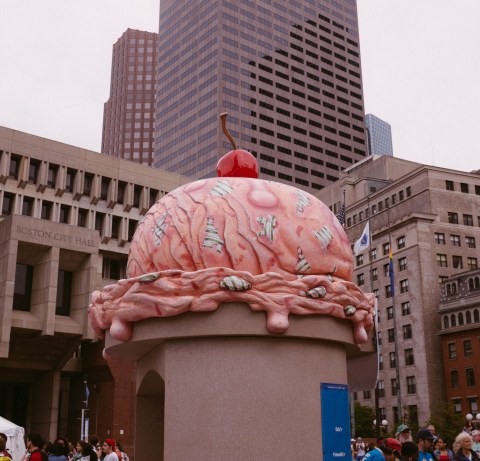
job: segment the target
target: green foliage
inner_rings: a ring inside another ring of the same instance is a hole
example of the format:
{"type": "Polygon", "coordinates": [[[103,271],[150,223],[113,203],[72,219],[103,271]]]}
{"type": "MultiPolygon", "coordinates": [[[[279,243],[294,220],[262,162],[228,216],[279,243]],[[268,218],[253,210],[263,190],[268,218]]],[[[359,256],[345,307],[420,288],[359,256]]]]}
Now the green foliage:
{"type": "Polygon", "coordinates": [[[464,423],[464,416],[460,413],[455,413],[452,402],[436,402],[434,407],[431,412],[431,416],[427,423],[435,426],[437,435],[441,437],[446,441],[448,446],[451,447],[455,438],[462,430],[464,423]]]}
{"type": "Polygon", "coordinates": [[[354,402],[355,428],[355,435],[356,437],[360,436],[364,438],[369,438],[375,436],[375,430],[373,426],[373,421],[375,418],[375,412],[374,408],[367,406],[363,406],[358,402],[354,402]]]}

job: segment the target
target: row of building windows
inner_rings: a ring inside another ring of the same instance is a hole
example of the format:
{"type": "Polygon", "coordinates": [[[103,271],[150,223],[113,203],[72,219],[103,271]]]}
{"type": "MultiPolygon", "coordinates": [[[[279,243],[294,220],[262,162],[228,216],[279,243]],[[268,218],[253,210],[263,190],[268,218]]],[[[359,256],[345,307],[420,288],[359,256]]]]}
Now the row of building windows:
{"type": "MultiPolygon", "coordinates": [[[[456,269],[464,269],[463,261],[463,257],[458,255],[452,255],[452,267],[456,269]]],[[[437,266],[442,267],[448,267],[447,254],[438,254],[438,252],[436,256],[437,262],[437,266]]],[[[478,259],[475,257],[466,257],[467,263],[467,270],[474,270],[478,268],[478,259]]]]}
{"type": "MultiPolygon", "coordinates": [[[[456,212],[447,212],[447,217],[448,223],[453,224],[459,224],[459,214],[456,212]]],[[[463,221],[463,225],[468,226],[473,226],[473,216],[470,214],[462,214],[463,221]]],[[[480,226],[480,216],[477,217],[478,222],[478,226],[480,226]]]]}
{"type": "MultiPolygon", "coordinates": [[[[412,193],[411,187],[409,186],[404,190],[399,191],[397,197],[397,192],[390,197],[385,198],[384,200],[380,201],[376,204],[371,205],[371,207],[359,212],[351,217],[347,218],[347,227],[351,227],[364,220],[380,212],[393,206],[407,198],[411,197],[412,193]]],[[[375,192],[375,190],[370,192],[375,192]]]]}
{"type": "MultiPolygon", "coordinates": [[[[113,179],[105,176],[98,177],[95,173],[84,172],[71,168],[67,168],[64,178],[60,178],[60,165],[48,163],[45,181],[42,185],[41,172],[45,162],[32,158],[28,159],[28,169],[23,173],[19,172],[23,157],[12,153],[10,159],[8,177],[24,184],[31,183],[37,185],[38,192],[43,192],[46,187],[64,190],[74,194],[74,199],[79,200],[81,195],[102,200],[109,200],[109,195],[117,197],[113,202],[126,205],[129,183],[119,180],[115,191],[112,187],[113,179]],[[98,191],[95,184],[96,180],[100,181],[98,191]],[[75,186],[83,182],[83,187],[79,188],[75,186]],[[98,193],[98,198],[94,196],[98,193]]],[[[142,196],[148,191],[147,203],[149,209],[166,192],[134,184],[133,188],[132,203],[133,207],[141,208],[142,196]]],[[[10,214],[13,194],[5,193],[2,209],[2,214],[10,214]]],[[[26,211],[21,214],[32,215],[29,209],[33,203],[34,198],[25,196],[23,202],[26,211]]],[[[1,150],[0,157],[5,153],[1,150]]],[[[48,210],[48,201],[45,206],[48,210]]]]}
{"type": "MultiPolygon", "coordinates": [[[[445,233],[435,232],[434,237],[435,235],[435,244],[446,245],[445,233]]],[[[459,247],[461,246],[461,236],[457,234],[450,234],[450,241],[451,245],[459,247]]],[[[475,237],[469,236],[465,236],[465,244],[467,248],[476,248],[475,237]]]]}
{"type": "MultiPolygon", "coordinates": [[[[404,234],[396,239],[397,250],[400,250],[406,247],[406,239],[404,234]]],[[[390,242],[385,242],[387,243],[382,244],[382,252],[383,256],[389,255],[390,249],[390,242]]],[[[375,247],[370,249],[370,260],[373,261],[377,259],[377,248],[375,247]]],[[[356,263],[357,267],[364,264],[364,256],[365,255],[361,254],[356,256],[356,263]]],[[[403,259],[402,264],[403,266],[403,259]]],[[[406,260],[405,265],[406,267],[406,260]]]]}
{"type": "MultiPolygon", "coordinates": [[[[464,373],[465,379],[465,385],[462,385],[462,387],[475,387],[475,371],[473,367],[469,367],[464,370],[465,374],[464,373]]],[[[459,370],[450,370],[450,382],[452,389],[457,389],[461,387],[460,384],[459,370]]]]}
{"type": "MultiPolygon", "coordinates": [[[[478,277],[469,277],[467,281],[468,291],[472,292],[473,291],[480,290],[480,278],[478,277]]],[[[452,295],[456,295],[458,292],[458,286],[457,282],[453,281],[454,282],[446,283],[445,286],[445,292],[447,296],[452,295]]]]}
{"type": "MultiPolygon", "coordinates": [[[[460,185],[460,191],[463,193],[470,193],[470,184],[461,182],[460,185]]],[[[445,183],[446,190],[451,191],[455,191],[455,185],[454,181],[448,180],[446,180],[445,183]]],[[[474,185],[475,194],[480,196],[480,185],[474,185]]]]}
{"type": "MultiPolygon", "coordinates": [[[[417,393],[416,380],[416,376],[406,376],[406,389],[408,395],[413,395],[417,393]]],[[[386,396],[385,387],[385,381],[380,379],[377,383],[378,395],[379,398],[382,398],[386,396]]],[[[391,395],[394,396],[398,395],[399,388],[398,384],[398,380],[395,378],[391,380],[391,395]]],[[[370,399],[371,395],[370,391],[364,391],[364,399],[370,399]]]]}
{"type": "MultiPolygon", "coordinates": [[[[411,426],[418,426],[418,409],[416,405],[406,405],[404,411],[404,416],[408,421],[411,426]],[[405,415],[405,410],[408,412],[405,415]]],[[[394,420],[393,422],[394,428],[399,424],[398,407],[392,407],[394,420]]],[[[364,390],[363,393],[363,398],[366,400],[372,400],[374,397],[372,390],[364,390]]],[[[387,412],[385,407],[379,407],[380,419],[387,419],[387,412]]],[[[353,393],[354,400],[358,400],[358,392],[353,393]]]]}
{"type": "MultiPolygon", "coordinates": [[[[413,348],[408,348],[404,350],[404,358],[405,366],[410,366],[415,364],[415,360],[413,348]]],[[[396,353],[394,352],[390,352],[389,355],[389,367],[392,368],[396,368],[396,353]]],[[[384,369],[383,354],[379,354],[379,370],[381,371],[384,369]]]]}
{"type": "MultiPolygon", "coordinates": [[[[443,328],[446,329],[453,327],[467,325],[474,323],[480,323],[480,318],[478,309],[474,309],[473,314],[469,310],[465,312],[465,317],[463,312],[457,313],[458,314],[453,313],[449,315],[444,315],[442,319],[443,319],[443,328]]],[[[449,358],[454,358],[453,356],[449,358]]]]}

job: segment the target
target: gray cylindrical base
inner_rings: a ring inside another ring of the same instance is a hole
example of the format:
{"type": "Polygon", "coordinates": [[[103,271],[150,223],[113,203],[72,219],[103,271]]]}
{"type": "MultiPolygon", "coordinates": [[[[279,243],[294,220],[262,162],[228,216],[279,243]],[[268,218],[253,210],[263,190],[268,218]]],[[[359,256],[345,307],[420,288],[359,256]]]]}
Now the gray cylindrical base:
{"type": "MultiPolygon", "coordinates": [[[[145,370],[156,371],[164,380],[164,427],[157,434],[157,441],[163,435],[164,461],[284,460],[305,460],[322,459],[320,382],[347,383],[345,351],[343,345],[324,341],[295,338],[247,337],[232,338],[218,337],[166,341],[139,361],[139,371],[145,370]]],[[[152,430],[152,415],[144,417],[153,410],[140,389],[138,398],[141,402],[137,407],[137,435],[152,430]]],[[[137,444],[137,459],[143,459],[141,446],[137,444]]],[[[157,395],[156,405],[163,404],[157,395]]],[[[158,414],[153,415],[159,424],[158,414]]]]}

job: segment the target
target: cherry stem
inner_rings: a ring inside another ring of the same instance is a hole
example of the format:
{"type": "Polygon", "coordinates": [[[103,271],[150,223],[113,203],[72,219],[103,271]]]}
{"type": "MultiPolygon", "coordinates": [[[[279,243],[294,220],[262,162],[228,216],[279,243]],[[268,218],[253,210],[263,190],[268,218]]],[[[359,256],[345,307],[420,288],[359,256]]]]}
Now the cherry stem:
{"type": "Polygon", "coordinates": [[[223,132],[231,144],[233,149],[235,150],[237,149],[237,145],[233,137],[232,136],[229,132],[226,126],[226,121],[228,114],[229,113],[225,112],[220,114],[221,124],[221,125],[223,132]]]}

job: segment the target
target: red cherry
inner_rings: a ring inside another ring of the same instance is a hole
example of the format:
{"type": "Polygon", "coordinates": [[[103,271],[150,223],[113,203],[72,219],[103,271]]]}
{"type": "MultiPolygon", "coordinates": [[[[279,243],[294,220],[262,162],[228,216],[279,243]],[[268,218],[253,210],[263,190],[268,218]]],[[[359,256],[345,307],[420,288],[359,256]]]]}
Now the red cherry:
{"type": "Polygon", "coordinates": [[[218,162],[216,168],[218,178],[219,177],[238,177],[259,178],[259,173],[258,164],[256,158],[249,152],[244,150],[236,149],[229,152],[222,157],[218,162]]]}

